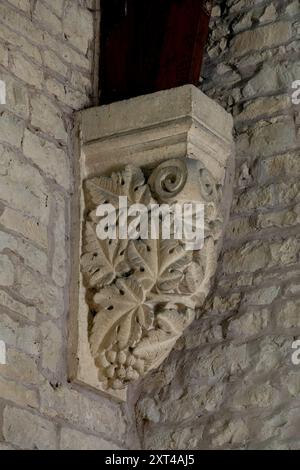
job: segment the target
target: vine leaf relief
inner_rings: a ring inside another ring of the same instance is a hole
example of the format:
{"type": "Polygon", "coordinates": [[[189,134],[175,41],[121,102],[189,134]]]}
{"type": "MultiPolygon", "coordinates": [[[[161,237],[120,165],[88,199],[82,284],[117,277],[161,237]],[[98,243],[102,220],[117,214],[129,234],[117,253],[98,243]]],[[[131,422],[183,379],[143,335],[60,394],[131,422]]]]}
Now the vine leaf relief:
{"type": "MultiPolygon", "coordinates": [[[[201,306],[210,289],[210,281],[215,272],[217,252],[216,244],[221,235],[222,219],[219,213],[219,205],[222,189],[205,169],[199,172],[199,193],[205,206],[205,240],[202,250],[188,251],[181,240],[149,239],[145,240],[99,239],[96,230],[99,219],[96,215],[96,209],[101,204],[108,203],[113,205],[118,213],[120,196],[126,196],[129,204],[143,204],[147,206],[167,201],[172,204],[188,182],[188,169],[183,161],[174,159],[165,162],[155,169],[147,180],[140,168],[130,165],[108,177],[100,176],[87,180],[84,187],[86,208],[86,215],[83,226],[81,266],[90,318],[88,335],[91,353],[99,372],[98,376],[103,388],[117,390],[122,389],[162,363],[183,333],[193,320],[196,308],[201,306]]],[[[117,214],[117,226],[120,221],[117,214]]]]}

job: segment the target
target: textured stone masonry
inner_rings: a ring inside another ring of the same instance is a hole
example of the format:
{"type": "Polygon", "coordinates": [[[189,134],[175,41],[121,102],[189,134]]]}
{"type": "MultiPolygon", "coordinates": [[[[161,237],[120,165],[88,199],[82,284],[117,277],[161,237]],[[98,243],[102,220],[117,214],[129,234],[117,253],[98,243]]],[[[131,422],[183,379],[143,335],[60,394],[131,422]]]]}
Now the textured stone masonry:
{"type": "Polygon", "coordinates": [[[291,103],[292,82],[300,78],[300,6],[298,0],[218,0],[214,6],[211,24],[211,33],[200,88],[234,115],[237,162],[234,200],[224,248],[213,292],[205,307],[200,311],[197,319],[165,364],[142,384],[136,410],[143,447],[150,449],[299,449],[300,395],[299,379],[300,369],[291,362],[293,340],[300,337],[299,279],[300,275],[300,220],[299,216],[300,108],[291,103]]]}
{"type": "Polygon", "coordinates": [[[0,106],[0,339],[5,341],[7,349],[7,365],[0,367],[0,449],[20,448],[24,449],[119,448],[125,445],[125,409],[81,387],[73,389],[67,380],[67,322],[69,306],[70,236],[70,206],[73,189],[73,171],[74,165],[72,147],[73,111],[95,104],[93,94],[95,39],[94,34],[99,8],[98,2],[82,0],[3,0],[0,4],[0,79],[6,82],[7,104],[0,106]]]}
{"type": "Polygon", "coordinates": [[[291,83],[300,78],[300,8],[298,0],[216,0],[213,11],[210,37],[200,87],[207,94],[234,115],[237,164],[232,213],[213,291],[190,329],[177,344],[169,359],[131,392],[128,407],[67,381],[67,322],[69,310],[70,250],[70,204],[73,191],[74,162],[72,148],[73,112],[94,105],[95,33],[99,4],[93,0],[1,0],[0,5],[0,79],[6,82],[7,104],[0,106],[0,339],[6,342],[8,364],[0,367],[0,449],[115,449],[141,446],[148,449],[300,449],[300,370],[291,361],[293,339],[300,337],[300,201],[299,196],[300,108],[291,102],[291,83]],[[134,415],[128,410],[138,396],[134,415]],[[139,439],[134,433],[136,417],[139,439]]]}

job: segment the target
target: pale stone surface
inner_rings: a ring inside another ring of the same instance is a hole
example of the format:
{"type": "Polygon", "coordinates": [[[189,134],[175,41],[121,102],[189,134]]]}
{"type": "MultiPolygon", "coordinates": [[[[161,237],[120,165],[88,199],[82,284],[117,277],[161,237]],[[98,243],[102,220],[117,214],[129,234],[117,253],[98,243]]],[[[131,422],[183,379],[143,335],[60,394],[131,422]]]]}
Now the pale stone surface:
{"type": "MultiPolygon", "coordinates": [[[[46,66],[54,71],[65,77],[67,77],[69,73],[69,68],[67,64],[60,59],[58,55],[54,52],[49,50],[45,50],[44,55],[44,62],[46,66]]],[[[63,130],[60,125],[60,127],[56,127],[58,132],[63,132],[63,130]]]]}
{"type": "Polygon", "coordinates": [[[0,199],[4,201],[9,207],[19,210],[26,214],[31,215],[41,220],[45,224],[49,224],[50,206],[49,202],[52,198],[44,180],[37,169],[20,159],[17,153],[0,145],[0,153],[1,157],[0,164],[0,199]]]}
{"type": "Polygon", "coordinates": [[[0,285],[3,286],[11,286],[14,282],[14,267],[8,256],[0,254],[0,285]]]}
{"type": "Polygon", "coordinates": [[[5,73],[1,73],[1,80],[5,81],[6,87],[6,103],[5,108],[10,111],[20,116],[25,119],[29,117],[29,98],[28,93],[25,87],[20,84],[17,80],[12,79],[9,75],[5,73]]]}
{"type": "Polygon", "coordinates": [[[0,450],[3,451],[10,451],[15,450],[12,446],[4,444],[0,442],[0,450]]]}
{"type": "Polygon", "coordinates": [[[81,8],[78,4],[79,3],[68,0],[65,8],[66,14],[63,24],[64,28],[64,32],[70,42],[76,47],[86,54],[88,47],[89,41],[91,41],[93,37],[93,27],[91,13],[86,9],[81,8]]]}
{"type": "Polygon", "coordinates": [[[232,407],[239,410],[245,409],[250,407],[267,408],[273,407],[274,405],[278,404],[279,400],[279,394],[277,389],[267,382],[266,384],[258,385],[247,391],[238,391],[236,395],[232,397],[232,407]]]}
{"type": "Polygon", "coordinates": [[[92,92],[91,83],[89,76],[81,72],[75,71],[73,71],[72,74],[71,79],[71,83],[74,88],[81,91],[82,93],[86,93],[90,94],[92,92]]]}
{"type": "Polygon", "coordinates": [[[254,370],[252,374],[255,377],[256,372],[265,374],[270,373],[275,369],[279,367],[282,361],[289,361],[290,357],[290,348],[291,344],[289,338],[282,336],[271,336],[267,335],[264,338],[253,343],[258,349],[258,353],[257,354],[254,347],[251,348],[254,353],[253,358],[256,361],[252,364],[254,365],[254,370]]]}
{"type": "Polygon", "coordinates": [[[7,364],[1,367],[1,375],[11,380],[17,381],[23,384],[31,384],[35,385],[40,383],[41,376],[38,370],[38,363],[37,359],[33,358],[26,354],[22,352],[18,351],[14,349],[8,348],[7,351],[7,364]]]}
{"type": "MultiPolygon", "coordinates": [[[[86,71],[90,71],[91,65],[90,60],[84,55],[77,52],[77,51],[70,47],[65,43],[63,44],[59,43],[59,49],[57,48],[58,44],[51,36],[47,36],[47,39],[50,43],[52,52],[56,52],[60,49],[60,57],[72,67],[74,66],[82,68],[86,71]]],[[[48,46],[49,48],[49,43],[48,46]]]]}
{"type": "Polygon", "coordinates": [[[20,406],[33,408],[37,408],[39,403],[38,398],[37,392],[26,388],[24,386],[20,385],[13,381],[8,380],[0,377],[0,398],[4,399],[4,400],[13,402],[20,406]]]}
{"type": "Polygon", "coordinates": [[[300,391],[300,378],[298,373],[296,372],[290,372],[287,377],[287,378],[284,379],[284,385],[288,387],[287,388],[290,394],[294,397],[299,397],[300,391]]]}
{"type": "Polygon", "coordinates": [[[292,35],[292,28],[290,22],[279,22],[274,24],[255,29],[255,30],[242,33],[235,38],[231,47],[231,53],[236,56],[240,56],[248,53],[254,50],[258,50],[262,48],[273,47],[277,45],[282,44],[286,42],[291,39],[292,35]]]}
{"type": "Polygon", "coordinates": [[[34,95],[31,100],[32,113],[31,116],[31,122],[33,126],[40,129],[44,132],[51,135],[57,139],[66,142],[67,138],[67,134],[64,125],[62,114],[58,107],[53,104],[54,103],[42,95],[34,95]]]}
{"type": "MultiPolygon", "coordinates": [[[[0,251],[6,250],[10,250],[17,255],[22,257],[24,261],[24,264],[34,269],[39,273],[45,275],[47,272],[47,257],[45,253],[39,249],[33,246],[26,241],[7,233],[3,232],[0,239],[0,251]]],[[[12,272],[12,268],[7,260],[5,263],[5,256],[3,260],[6,265],[8,275],[12,272]]],[[[5,275],[5,268],[2,274],[5,275]]]]}
{"type": "Polygon", "coordinates": [[[254,272],[267,266],[270,260],[270,253],[268,247],[262,243],[258,242],[246,244],[243,248],[236,250],[229,251],[225,254],[224,263],[224,272],[229,274],[232,273],[245,271],[248,272],[254,272]]]}
{"type": "Polygon", "coordinates": [[[0,117],[1,126],[0,127],[0,141],[10,144],[16,147],[20,147],[23,136],[24,130],[24,126],[20,120],[10,113],[4,112],[0,117]]]}
{"type": "Polygon", "coordinates": [[[6,440],[19,447],[30,450],[54,450],[56,447],[56,428],[53,423],[33,414],[23,410],[9,407],[4,408],[3,427],[3,433],[6,440]]]}
{"type": "Polygon", "coordinates": [[[185,427],[181,429],[175,428],[169,428],[161,430],[161,427],[149,428],[145,431],[145,439],[149,445],[149,449],[170,450],[187,449],[189,450],[203,448],[202,444],[203,440],[204,430],[204,425],[200,425],[192,427],[185,427]]]}
{"type": "Polygon", "coordinates": [[[86,110],[81,113],[84,118],[83,125],[83,138],[85,142],[91,141],[96,137],[102,137],[112,135],[115,129],[119,132],[137,128],[138,129],[150,126],[157,123],[161,124],[173,118],[177,118],[180,116],[189,116],[197,118],[205,124],[208,128],[212,128],[223,136],[225,140],[231,140],[232,121],[228,114],[215,103],[194,87],[188,85],[179,88],[156,93],[152,95],[147,95],[119,102],[112,105],[86,110]],[[137,116],[134,110],[141,111],[148,106],[150,107],[148,115],[142,112],[137,116]],[[93,121],[93,118],[98,118],[103,126],[99,129],[93,121]],[[213,115],[218,114],[218,120],[216,123],[213,115]],[[123,121],[125,116],[127,116],[127,121],[123,121]]]}
{"type": "Polygon", "coordinates": [[[286,13],[287,13],[291,16],[293,16],[299,14],[300,11],[299,4],[297,1],[298,0],[294,0],[294,1],[286,6],[286,13]]]}
{"type": "Polygon", "coordinates": [[[24,58],[20,53],[16,52],[13,60],[12,71],[16,76],[30,85],[34,86],[38,88],[42,88],[43,78],[43,72],[35,64],[24,58]]]}
{"type": "Polygon", "coordinates": [[[62,352],[62,344],[63,344],[61,331],[53,322],[49,321],[41,324],[42,344],[42,367],[50,370],[53,372],[57,372],[60,363],[62,352]]]}
{"type": "Polygon", "coordinates": [[[35,18],[49,29],[53,35],[58,35],[62,33],[62,24],[60,20],[58,19],[56,15],[55,15],[47,8],[45,6],[42,2],[38,0],[35,6],[34,15],[35,18]]]}
{"type": "MultiPolygon", "coordinates": [[[[17,47],[29,57],[33,59],[36,62],[41,63],[42,61],[41,54],[38,48],[30,42],[25,38],[19,34],[18,34],[7,27],[1,23],[0,38],[3,40],[17,47]]],[[[7,10],[4,12],[7,13],[7,10]]],[[[11,78],[14,79],[14,77],[11,78]]]]}
{"type": "Polygon", "coordinates": [[[1,336],[1,340],[10,345],[19,349],[29,354],[34,355],[38,355],[40,351],[40,346],[39,342],[40,335],[39,331],[36,327],[30,326],[21,326],[18,322],[13,320],[7,315],[3,313],[0,318],[1,336]]]}
{"type": "Polygon", "coordinates": [[[114,403],[110,403],[106,398],[101,401],[93,399],[74,390],[64,387],[60,387],[54,390],[49,384],[45,384],[40,390],[41,398],[41,410],[44,415],[51,417],[57,417],[75,425],[80,426],[84,429],[94,432],[101,432],[117,440],[121,440],[125,431],[125,423],[122,419],[120,409],[118,405],[114,403]]]}
{"type": "Polygon", "coordinates": [[[87,96],[83,93],[70,87],[69,84],[64,84],[57,80],[52,78],[48,78],[46,82],[47,91],[57,98],[63,104],[68,106],[73,109],[78,110],[87,107],[89,100],[87,96]]]}
{"type": "Polygon", "coordinates": [[[66,213],[66,203],[62,195],[57,192],[54,196],[56,205],[55,208],[55,226],[53,227],[54,243],[53,266],[53,278],[55,282],[58,286],[62,287],[66,284],[67,280],[67,271],[66,267],[68,262],[67,257],[66,241],[67,237],[67,232],[65,219],[66,213]]]}
{"type": "MultiPolygon", "coordinates": [[[[153,449],[299,449],[299,371],[291,362],[292,342],[299,334],[299,173],[299,111],[290,101],[291,83],[299,78],[299,2],[295,0],[222,0],[214,6],[212,25],[201,85],[202,89],[235,116],[238,171],[245,162],[249,171],[238,172],[234,211],[227,233],[224,259],[211,298],[165,365],[146,379],[141,391],[142,407],[135,406],[143,448],[153,449]],[[265,303],[257,307],[256,292],[265,303]],[[238,390],[240,403],[233,400],[238,390]],[[172,416],[176,423],[165,420],[172,416]]],[[[0,3],[0,39],[1,77],[7,84],[7,106],[1,107],[0,138],[11,150],[0,148],[0,228],[21,241],[16,244],[5,237],[5,254],[14,262],[17,284],[0,288],[0,338],[7,342],[9,365],[1,376],[7,385],[1,387],[18,401],[18,410],[7,406],[7,400],[0,399],[0,449],[22,448],[101,447],[105,440],[113,450],[119,446],[126,448],[124,410],[80,386],[71,393],[65,377],[66,360],[64,350],[56,372],[42,366],[43,339],[39,325],[53,321],[64,336],[67,310],[69,263],[68,254],[69,222],[67,184],[58,189],[67,206],[56,204],[57,180],[43,160],[23,156],[21,146],[24,128],[54,145],[55,140],[67,150],[66,162],[73,162],[73,154],[65,144],[71,142],[72,112],[92,105],[90,97],[93,48],[94,1],[50,1],[8,0],[0,3]],[[42,380],[48,388],[49,407],[43,403],[44,416],[23,409],[29,399],[23,390],[37,390],[42,380]],[[45,267],[45,259],[21,245],[23,239],[48,254],[48,271],[43,276],[38,272],[45,267]],[[58,386],[60,399],[54,400],[52,394],[58,386]],[[55,217],[64,229],[55,228],[55,217]]],[[[223,135],[224,123],[212,122],[211,127],[223,135]]],[[[151,116],[150,112],[137,113],[137,121],[151,116]]],[[[120,113],[120,123],[128,123],[127,116],[120,113]]],[[[114,118],[111,123],[112,130],[119,121],[114,118]]],[[[186,152],[174,144],[173,151],[186,152]]],[[[132,436],[132,427],[127,429],[127,436],[132,436]]],[[[178,110],[185,110],[179,102],[178,110]]]]}
{"type": "MultiPolygon", "coordinates": [[[[293,408],[284,412],[280,412],[268,417],[265,421],[262,428],[259,433],[259,436],[261,440],[273,438],[290,439],[297,435],[297,426],[299,418],[299,408],[293,408]]],[[[292,447],[288,444],[276,444],[276,440],[273,444],[273,448],[284,448],[288,449],[292,447]]]]}
{"type": "Polygon", "coordinates": [[[222,297],[216,296],[213,300],[213,309],[220,313],[223,313],[227,311],[234,310],[237,308],[240,303],[241,299],[241,295],[239,294],[233,294],[229,297],[222,297]]]}
{"type": "Polygon", "coordinates": [[[37,312],[35,308],[31,306],[29,306],[21,302],[16,300],[10,296],[6,291],[0,290],[0,305],[4,308],[16,313],[17,313],[22,316],[33,322],[35,322],[37,318],[37,312]]]}
{"type": "Polygon", "coordinates": [[[294,283],[293,285],[293,283],[288,286],[287,289],[287,294],[289,294],[296,295],[300,293],[300,283],[296,283],[298,282],[294,283]]]}
{"type": "Polygon", "coordinates": [[[38,219],[24,215],[23,213],[12,209],[7,206],[0,217],[0,222],[5,228],[13,231],[22,235],[27,239],[32,241],[41,246],[42,248],[47,249],[48,244],[48,240],[47,227],[41,223],[38,219]]]}
{"type": "Polygon", "coordinates": [[[251,292],[253,293],[246,294],[245,298],[244,298],[247,303],[251,305],[270,305],[278,295],[280,288],[275,286],[271,286],[273,287],[264,288],[257,291],[251,292]]]}
{"type": "Polygon", "coordinates": [[[215,447],[221,447],[225,445],[232,444],[238,444],[240,445],[245,443],[249,435],[248,429],[246,423],[241,419],[237,419],[239,420],[232,421],[224,425],[222,431],[217,433],[212,439],[212,445],[215,447]]]}
{"type": "Polygon", "coordinates": [[[64,3],[64,0],[51,0],[51,5],[50,5],[53,10],[57,15],[57,16],[61,17],[62,15],[64,3]]]}
{"type": "Polygon", "coordinates": [[[276,197],[273,184],[268,185],[257,188],[250,188],[235,197],[233,206],[234,210],[237,214],[241,213],[241,214],[250,212],[257,208],[266,207],[271,207],[275,205],[276,201],[276,197]]]}
{"type": "Polygon", "coordinates": [[[277,322],[278,326],[289,329],[290,328],[295,328],[300,326],[300,318],[299,314],[300,302],[298,301],[290,301],[285,305],[281,308],[280,313],[279,311],[277,322]]]}
{"type": "Polygon", "coordinates": [[[237,117],[236,120],[238,122],[240,121],[255,120],[260,117],[270,116],[276,113],[284,111],[291,106],[291,102],[289,97],[284,95],[279,97],[269,98],[259,98],[256,100],[249,103],[237,117]]]}
{"type": "Polygon", "coordinates": [[[219,5],[215,5],[212,9],[211,13],[212,17],[220,17],[221,13],[221,9],[219,5]]]}
{"type": "Polygon", "coordinates": [[[38,165],[41,169],[49,178],[53,178],[56,182],[67,189],[70,187],[69,176],[69,165],[66,151],[60,149],[50,142],[26,130],[24,135],[23,148],[24,154],[31,160],[38,165]]]}
{"type": "Polygon", "coordinates": [[[252,23],[252,11],[250,11],[242,16],[242,17],[237,19],[234,23],[233,28],[234,32],[238,33],[238,32],[242,31],[251,27],[252,23]]]}
{"type": "Polygon", "coordinates": [[[74,429],[66,428],[62,428],[61,432],[60,445],[60,450],[118,450],[119,447],[102,439],[92,435],[84,434],[74,429]]]}
{"type": "Polygon", "coordinates": [[[106,448],[117,449],[125,443],[126,411],[116,404],[114,409],[100,394],[91,396],[91,392],[83,387],[71,392],[67,380],[67,331],[66,320],[68,313],[70,257],[69,241],[72,236],[70,225],[70,193],[74,191],[71,169],[74,157],[71,147],[74,110],[92,105],[94,42],[94,28],[98,21],[95,1],[37,0],[10,0],[0,3],[0,46],[1,78],[6,84],[6,105],[0,105],[0,342],[5,341],[7,365],[0,365],[0,449],[59,449],[62,436],[62,448],[106,448]],[[42,396],[42,413],[39,415],[40,393],[47,385],[53,393],[58,385],[65,399],[54,399],[49,391],[49,405],[42,396]],[[80,429],[70,429],[73,424],[80,429]]]}
{"type": "Polygon", "coordinates": [[[287,238],[286,240],[282,240],[272,244],[271,247],[271,251],[273,260],[272,263],[274,267],[279,263],[283,265],[288,265],[294,263],[296,263],[299,258],[300,238],[287,238]]]}
{"type": "Polygon", "coordinates": [[[277,14],[276,7],[272,4],[271,4],[267,6],[263,14],[259,19],[260,23],[268,22],[273,20],[276,18],[277,14]]]}
{"type": "Polygon", "coordinates": [[[218,171],[218,167],[213,166],[211,159],[222,165],[226,160],[226,156],[232,151],[232,118],[221,108],[193,86],[186,85],[178,88],[119,102],[112,105],[86,110],[78,115],[78,119],[82,121],[82,137],[84,144],[91,143],[86,164],[86,173],[89,174],[97,171],[96,162],[93,164],[94,151],[98,156],[103,156],[101,171],[109,170],[112,166],[107,157],[120,159],[123,154],[129,164],[130,153],[121,149],[124,144],[129,145],[138,156],[143,154],[143,145],[151,143],[152,147],[149,148],[149,162],[160,161],[166,158],[186,157],[188,152],[193,152],[193,158],[203,159],[205,163],[213,173],[218,171]],[[157,130],[155,136],[165,140],[165,145],[172,145],[172,154],[163,148],[163,141],[158,143],[152,142],[153,129],[157,130]],[[210,132],[214,135],[210,150],[199,141],[207,139],[210,132]],[[93,140],[108,138],[106,145],[92,145],[93,140]],[[119,133],[119,138],[109,141],[108,136],[116,137],[119,133]],[[135,138],[131,136],[134,129],[135,138]]]}
{"type": "Polygon", "coordinates": [[[299,224],[300,220],[300,206],[297,204],[293,209],[289,211],[285,210],[287,209],[276,212],[272,212],[267,214],[259,214],[257,218],[257,228],[259,229],[275,227],[279,228],[280,227],[287,227],[299,224]]]}
{"type": "Polygon", "coordinates": [[[249,151],[250,155],[259,156],[269,156],[275,153],[279,153],[287,151],[299,146],[299,142],[296,134],[294,122],[291,120],[286,120],[281,122],[267,123],[254,129],[251,135],[251,139],[249,151]]]}
{"type": "Polygon", "coordinates": [[[10,4],[11,3],[18,8],[25,11],[27,13],[31,12],[30,11],[30,0],[9,0],[10,4]]]}
{"type": "Polygon", "coordinates": [[[4,46],[1,43],[0,45],[0,61],[3,66],[7,67],[8,65],[8,49],[4,46]]]}
{"type": "Polygon", "coordinates": [[[57,287],[53,283],[38,275],[38,273],[34,274],[29,270],[21,266],[18,266],[17,273],[17,283],[19,290],[19,294],[26,299],[28,303],[35,306],[42,314],[47,314],[54,318],[58,318],[61,316],[64,309],[64,293],[62,289],[57,287]]]}
{"type": "Polygon", "coordinates": [[[248,311],[246,314],[242,315],[238,318],[232,317],[229,322],[228,329],[228,333],[238,338],[241,337],[249,337],[254,336],[261,333],[268,325],[270,320],[270,314],[267,310],[263,310],[259,311],[256,310],[252,311],[248,311]]]}
{"type": "MultiPolygon", "coordinates": [[[[18,33],[22,32],[26,36],[34,43],[43,44],[43,31],[38,26],[34,25],[22,11],[17,12],[14,8],[7,6],[7,4],[1,3],[0,6],[0,15],[2,22],[18,33]]],[[[16,51],[16,59],[20,60],[20,54],[16,51]]],[[[37,78],[40,74],[38,71],[37,78]]]]}
{"type": "Polygon", "coordinates": [[[283,174],[289,177],[295,177],[300,175],[300,164],[298,152],[294,153],[288,153],[269,158],[261,162],[261,180],[263,181],[268,178],[274,178],[282,176],[283,174]]]}

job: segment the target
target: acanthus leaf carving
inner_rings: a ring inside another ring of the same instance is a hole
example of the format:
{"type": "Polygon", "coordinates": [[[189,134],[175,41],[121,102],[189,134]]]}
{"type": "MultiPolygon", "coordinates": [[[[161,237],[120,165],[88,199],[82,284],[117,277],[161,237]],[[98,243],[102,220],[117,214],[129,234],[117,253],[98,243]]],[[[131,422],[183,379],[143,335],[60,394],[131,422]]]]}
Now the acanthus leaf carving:
{"type": "Polygon", "coordinates": [[[111,240],[110,244],[98,238],[96,232],[96,223],[88,220],[85,227],[83,249],[84,247],[84,254],[82,257],[82,271],[87,279],[91,287],[97,288],[101,288],[112,283],[114,279],[128,272],[130,268],[122,255],[123,252],[126,248],[126,240],[111,240]]]}
{"type": "MultiPolygon", "coordinates": [[[[199,173],[204,179],[200,185],[203,201],[208,204],[205,216],[206,236],[203,249],[192,251],[185,249],[183,241],[174,239],[101,240],[97,238],[96,228],[98,220],[95,214],[97,206],[104,203],[112,204],[118,212],[119,196],[127,196],[129,204],[142,203],[148,206],[153,203],[169,200],[173,203],[188,182],[188,170],[184,161],[171,159],[157,167],[147,181],[141,169],[130,165],[110,176],[100,176],[86,181],[85,186],[86,209],[87,213],[83,231],[83,251],[81,263],[84,282],[86,289],[86,299],[92,319],[89,334],[90,350],[99,371],[99,381],[108,389],[122,389],[149,371],[159,366],[168,355],[185,329],[193,320],[196,307],[202,304],[208,292],[211,278],[215,272],[217,255],[216,244],[220,236],[220,225],[222,221],[218,208],[221,189],[206,172],[199,173]]],[[[117,226],[120,221],[117,214],[117,226]]]]}

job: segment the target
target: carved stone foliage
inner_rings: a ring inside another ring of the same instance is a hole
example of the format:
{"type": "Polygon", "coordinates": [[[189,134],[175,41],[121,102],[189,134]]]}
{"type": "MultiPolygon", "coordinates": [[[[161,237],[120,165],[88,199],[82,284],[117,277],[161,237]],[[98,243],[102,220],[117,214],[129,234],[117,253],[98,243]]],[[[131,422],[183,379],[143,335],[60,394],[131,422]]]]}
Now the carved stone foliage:
{"type": "Polygon", "coordinates": [[[151,204],[166,202],[172,205],[188,183],[188,171],[185,161],[172,159],[162,163],[148,176],[140,168],[130,165],[108,176],[95,177],[87,180],[84,185],[86,213],[83,226],[81,266],[90,318],[88,335],[91,353],[99,372],[98,377],[104,388],[117,390],[122,389],[152,369],[158,367],[167,356],[185,329],[193,320],[196,308],[201,306],[209,290],[211,278],[215,272],[217,253],[216,244],[221,235],[222,219],[219,212],[219,205],[222,188],[205,168],[199,168],[199,193],[202,199],[198,201],[205,203],[205,240],[202,250],[186,251],[183,240],[147,239],[127,240],[119,239],[99,240],[96,230],[100,219],[96,215],[96,210],[99,205],[105,203],[113,204],[117,212],[116,226],[119,230],[119,196],[127,196],[129,206],[133,204],[143,204],[149,208],[151,204]]]}

